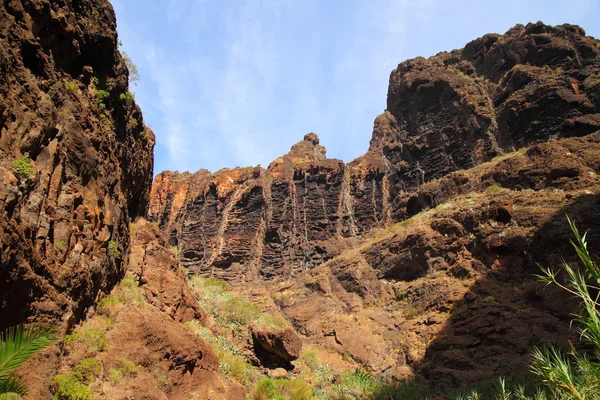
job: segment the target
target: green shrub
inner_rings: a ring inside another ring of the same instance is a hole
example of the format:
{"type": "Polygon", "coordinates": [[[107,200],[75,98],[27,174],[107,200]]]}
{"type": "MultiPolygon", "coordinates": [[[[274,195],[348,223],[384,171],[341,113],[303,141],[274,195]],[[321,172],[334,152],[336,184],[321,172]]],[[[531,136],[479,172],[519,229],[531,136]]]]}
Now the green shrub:
{"type": "Polygon", "coordinates": [[[248,325],[256,319],[261,313],[260,307],[256,304],[233,297],[224,301],[221,311],[221,315],[225,320],[227,322],[242,325],[248,325]]]}
{"type": "Polygon", "coordinates": [[[229,284],[226,282],[213,277],[205,278],[197,276],[194,276],[191,281],[192,287],[201,290],[216,294],[223,294],[229,292],[230,290],[229,284]]]}
{"type": "Polygon", "coordinates": [[[140,288],[138,284],[133,277],[129,276],[124,278],[121,282],[119,286],[119,296],[125,304],[131,304],[140,305],[146,302],[145,301],[144,289],[140,288]]]}
{"type": "Polygon", "coordinates": [[[401,291],[396,294],[395,299],[397,301],[401,301],[407,298],[408,294],[406,291],[401,291]]]}
{"type": "Polygon", "coordinates": [[[254,400],[310,400],[314,399],[314,391],[312,386],[305,381],[299,379],[291,380],[280,379],[264,378],[259,383],[254,393],[254,400]]]}
{"type": "Polygon", "coordinates": [[[473,390],[467,394],[460,395],[457,399],[466,400],[500,399],[571,400],[597,399],[600,392],[600,363],[597,358],[600,353],[600,311],[598,305],[597,289],[600,285],[600,269],[594,262],[587,249],[586,234],[581,235],[574,223],[567,216],[567,221],[576,240],[570,240],[583,266],[582,270],[573,268],[563,260],[562,268],[568,276],[567,284],[557,279],[558,272],[540,266],[542,273],[538,277],[547,284],[553,284],[558,286],[581,300],[581,312],[575,316],[574,321],[580,326],[579,331],[582,338],[593,350],[591,354],[579,354],[572,345],[568,351],[563,351],[551,346],[535,349],[532,354],[531,372],[543,381],[543,386],[529,388],[525,385],[518,385],[514,388],[509,388],[504,379],[500,378],[495,388],[491,390],[473,390]]]}
{"type": "Polygon", "coordinates": [[[486,193],[496,193],[500,192],[504,190],[502,187],[495,184],[491,185],[486,188],[486,193]]]}
{"type": "Polygon", "coordinates": [[[70,91],[71,93],[76,94],[79,90],[79,88],[77,84],[73,82],[69,81],[64,81],[64,85],[66,89],[70,91]]]}
{"type": "Polygon", "coordinates": [[[595,358],[587,354],[582,355],[576,352],[573,347],[565,354],[554,347],[538,348],[532,354],[533,359],[532,372],[541,377],[556,399],[594,399],[600,391],[600,363],[597,357],[600,352],[600,310],[598,306],[598,296],[595,292],[600,285],[600,268],[596,265],[587,249],[586,233],[581,235],[574,223],[567,217],[567,221],[575,238],[570,242],[574,248],[583,266],[583,270],[573,269],[564,259],[562,267],[569,277],[567,284],[562,284],[557,278],[558,272],[541,267],[543,273],[540,277],[545,283],[556,285],[580,299],[582,312],[574,316],[574,320],[580,327],[579,332],[583,340],[593,347],[595,358]]]}
{"type": "Polygon", "coordinates": [[[83,360],[73,368],[73,376],[77,378],[78,381],[86,383],[90,383],[97,377],[101,374],[102,370],[102,366],[93,358],[87,358],[83,360]]]}
{"type": "Polygon", "coordinates": [[[111,241],[108,242],[108,249],[111,255],[116,259],[120,259],[121,257],[121,253],[118,247],[117,243],[111,240],[111,241]]]}
{"type": "Polygon", "coordinates": [[[348,389],[352,389],[357,390],[367,395],[372,394],[375,390],[378,384],[377,380],[374,376],[369,373],[357,368],[357,369],[352,372],[344,373],[342,377],[343,386],[348,389]]]}
{"type": "Polygon", "coordinates": [[[107,296],[103,298],[97,303],[96,307],[96,311],[101,314],[104,315],[109,315],[112,307],[113,306],[117,304],[121,303],[122,300],[121,300],[120,296],[111,294],[112,295],[107,296]]]}
{"type": "Polygon", "coordinates": [[[491,296],[487,296],[484,298],[484,302],[488,303],[492,303],[496,301],[495,297],[490,295],[491,296]]]}
{"type": "Polygon", "coordinates": [[[162,391],[166,393],[170,386],[169,376],[167,371],[158,366],[156,366],[150,369],[158,388],[162,391]]]}
{"type": "Polygon", "coordinates": [[[105,98],[109,97],[110,93],[108,91],[99,89],[96,89],[95,94],[96,97],[101,103],[105,98]]]}
{"type": "Polygon", "coordinates": [[[262,313],[255,319],[255,323],[257,326],[271,328],[286,328],[288,325],[286,321],[282,318],[273,316],[272,314],[262,313]]]}
{"type": "Polygon", "coordinates": [[[55,394],[53,398],[55,400],[93,400],[93,394],[90,387],[80,382],[77,377],[72,373],[68,373],[66,374],[59,374],[54,377],[55,389],[55,394]]]}
{"type": "Polygon", "coordinates": [[[411,319],[417,316],[418,314],[418,310],[415,308],[409,308],[404,310],[403,309],[403,314],[407,319],[411,319]]]}
{"type": "Polygon", "coordinates": [[[35,170],[32,165],[32,160],[28,157],[22,156],[11,163],[11,167],[15,170],[18,177],[27,180],[31,180],[35,175],[35,170]]]}
{"type": "Polygon", "coordinates": [[[121,101],[126,102],[124,103],[130,104],[134,102],[135,98],[134,94],[130,92],[125,92],[127,93],[121,93],[119,97],[121,101]]]}
{"type": "Polygon", "coordinates": [[[118,368],[122,373],[123,375],[128,377],[136,375],[139,371],[139,366],[134,363],[134,362],[127,358],[121,358],[119,362],[119,366],[118,368]]]}
{"type": "Polygon", "coordinates": [[[84,326],[70,334],[64,336],[63,341],[67,347],[72,347],[78,344],[83,346],[88,353],[94,353],[107,350],[108,344],[104,330],[96,329],[89,326],[84,326]]]}
{"type": "Polygon", "coordinates": [[[137,67],[132,61],[130,57],[123,51],[121,51],[122,58],[126,65],[128,69],[129,73],[129,81],[135,85],[136,85],[140,78],[139,72],[137,67]]]}
{"type": "Polygon", "coordinates": [[[321,363],[321,360],[317,352],[313,350],[303,349],[300,354],[299,359],[304,363],[310,368],[314,370],[318,368],[318,367],[321,363]]]}
{"type": "Polygon", "coordinates": [[[108,374],[108,380],[115,385],[118,385],[122,383],[124,379],[123,374],[119,369],[115,368],[110,368],[108,374]]]}

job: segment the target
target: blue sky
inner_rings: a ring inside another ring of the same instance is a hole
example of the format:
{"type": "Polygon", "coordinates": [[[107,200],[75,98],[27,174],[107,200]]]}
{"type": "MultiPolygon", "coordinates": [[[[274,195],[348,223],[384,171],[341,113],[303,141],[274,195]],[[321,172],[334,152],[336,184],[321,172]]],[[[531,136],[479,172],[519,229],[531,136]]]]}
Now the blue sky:
{"type": "Polygon", "coordinates": [[[267,165],[285,152],[308,132],[317,132],[329,156],[348,162],[367,151],[374,118],[385,109],[389,73],[403,60],[417,56],[430,56],[440,51],[463,47],[469,41],[489,32],[503,33],[515,24],[539,20],[552,25],[568,22],[582,26],[590,36],[600,37],[600,0],[506,0],[502,1],[392,0],[112,0],[117,16],[119,34],[124,49],[138,67],[141,78],[134,91],[147,123],[156,133],[155,174],[165,170],[194,171],[204,168],[214,171],[226,167],[267,165]]]}

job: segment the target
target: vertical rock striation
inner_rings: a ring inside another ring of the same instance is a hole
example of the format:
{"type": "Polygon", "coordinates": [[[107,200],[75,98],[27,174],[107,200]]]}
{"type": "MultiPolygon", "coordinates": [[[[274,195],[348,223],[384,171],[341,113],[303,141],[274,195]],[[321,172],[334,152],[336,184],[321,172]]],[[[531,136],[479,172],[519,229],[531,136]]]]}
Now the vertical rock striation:
{"type": "Polygon", "coordinates": [[[90,0],[73,2],[41,0],[2,2],[0,8],[0,330],[25,320],[76,322],[100,291],[108,291],[122,275],[129,244],[128,222],[134,217],[145,214],[152,179],[154,135],[144,124],[141,112],[128,92],[128,71],[124,59],[118,51],[115,15],[109,3],[103,0],[90,0]]]}
{"type": "Polygon", "coordinates": [[[387,200],[385,178],[382,172],[357,162],[346,167],[341,160],[328,159],[317,135],[309,133],[285,155],[277,159],[267,168],[224,169],[212,175],[202,172],[196,174],[164,172],[157,176],[152,192],[149,217],[171,233],[171,243],[179,246],[181,263],[194,272],[232,279],[242,276],[246,279],[267,278],[284,275],[289,276],[317,265],[339,253],[339,246],[345,238],[356,236],[385,221],[387,217],[387,200]]]}

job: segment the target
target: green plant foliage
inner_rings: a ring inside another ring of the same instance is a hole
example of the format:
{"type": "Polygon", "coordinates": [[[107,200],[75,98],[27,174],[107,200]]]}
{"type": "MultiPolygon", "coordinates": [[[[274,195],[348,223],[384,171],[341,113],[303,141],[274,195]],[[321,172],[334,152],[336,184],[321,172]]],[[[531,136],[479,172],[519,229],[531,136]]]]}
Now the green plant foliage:
{"type": "Polygon", "coordinates": [[[26,394],[26,388],[19,378],[14,375],[17,368],[35,354],[42,350],[55,340],[50,329],[26,329],[21,325],[9,328],[5,331],[0,333],[0,398],[19,398],[26,394]]]}
{"type": "Polygon", "coordinates": [[[100,314],[105,315],[109,315],[110,313],[111,307],[122,302],[120,301],[122,301],[119,295],[110,295],[103,298],[97,303],[96,307],[96,311],[100,314]]]}
{"type": "Polygon", "coordinates": [[[311,400],[315,398],[313,387],[305,381],[297,379],[293,380],[263,378],[259,383],[254,393],[254,400],[311,400]]]}
{"type": "Polygon", "coordinates": [[[489,186],[486,189],[486,193],[497,193],[503,191],[504,189],[500,186],[494,184],[489,186]]]}
{"type": "Polygon", "coordinates": [[[107,349],[108,343],[106,338],[105,331],[99,329],[95,329],[89,326],[84,326],[65,336],[63,341],[67,347],[73,347],[77,345],[83,346],[87,353],[93,354],[107,349]]]}
{"type": "Polygon", "coordinates": [[[76,83],[69,81],[64,81],[64,85],[67,90],[74,94],[78,93],[79,89],[78,85],[76,83]]]}
{"type": "Polygon", "coordinates": [[[121,257],[121,253],[118,247],[117,243],[116,243],[113,241],[109,241],[108,244],[108,249],[111,255],[116,259],[120,259],[121,257]]]}
{"type": "Polygon", "coordinates": [[[22,156],[11,163],[11,167],[15,170],[18,177],[27,180],[31,180],[35,175],[35,170],[32,165],[32,160],[28,157],[22,156]]]}
{"type": "Polygon", "coordinates": [[[348,389],[352,389],[357,390],[367,395],[370,395],[374,393],[379,383],[377,379],[372,375],[360,369],[356,369],[355,371],[346,373],[342,375],[343,386],[348,389]]]}
{"type": "Polygon", "coordinates": [[[106,90],[96,89],[95,93],[96,97],[99,101],[103,101],[105,98],[109,97],[110,93],[107,91],[106,90]]]}
{"type": "Polygon", "coordinates": [[[87,358],[83,360],[78,364],[74,367],[73,372],[74,376],[81,382],[87,383],[91,383],[94,379],[100,375],[102,371],[102,367],[98,361],[93,358],[87,358]]]}
{"type": "Polygon", "coordinates": [[[110,368],[108,374],[108,380],[115,385],[118,385],[122,383],[124,379],[123,374],[119,369],[115,368],[110,368]]]}
{"type": "Polygon", "coordinates": [[[75,374],[71,373],[59,374],[54,377],[55,389],[55,394],[53,398],[55,400],[93,400],[93,394],[90,387],[80,382],[75,374]]]}
{"type": "Polygon", "coordinates": [[[122,301],[126,304],[130,304],[139,305],[143,304],[145,301],[144,289],[140,288],[138,284],[134,278],[130,276],[124,278],[121,282],[119,286],[119,296],[122,301]]]}
{"type": "Polygon", "coordinates": [[[136,85],[140,78],[139,72],[137,67],[133,62],[129,56],[123,51],[121,51],[122,58],[126,65],[128,69],[129,73],[129,81],[135,85],[136,85]]]}
{"type": "Polygon", "coordinates": [[[524,385],[518,385],[514,388],[509,388],[504,379],[500,379],[495,389],[486,391],[474,390],[466,394],[461,395],[456,399],[463,400],[511,399],[524,400],[530,399],[541,400],[596,400],[600,391],[600,363],[597,358],[600,353],[600,317],[598,288],[600,284],[600,270],[587,250],[586,232],[582,236],[574,223],[567,217],[567,221],[575,239],[570,241],[584,267],[580,270],[572,267],[564,261],[562,266],[568,277],[567,283],[563,283],[557,279],[558,272],[540,266],[542,274],[538,276],[543,282],[558,286],[581,300],[581,313],[574,316],[574,322],[578,323],[580,336],[593,348],[593,354],[579,354],[573,346],[567,351],[563,351],[553,346],[535,349],[532,354],[531,372],[542,381],[543,386],[537,386],[534,390],[524,385]]]}
{"type": "Polygon", "coordinates": [[[119,97],[121,101],[122,101],[128,104],[132,104],[135,100],[135,95],[131,92],[127,92],[125,93],[121,93],[119,97]]]}
{"type": "Polygon", "coordinates": [[[417,316],[418,314],[418,310],[415,308],[408,308],[404,310],[403,309],[403,314],[407,319],[411,319],[417,316]]]}
{"type": "Polygon", "coordinates": [[[118,368],[122,373],[125,376],[130,377],[136,375],[139,371],[139,366],[134,363],[134,362],[127,358],[121,358],[119,362],[119,366],[118,368]]]}
{"type": "Polygon", "coordinates": [[[488,303],[492,303],[496,301],[495,297],[490,295],[491,296],[487,296],[484,298],[484,302],[488,303]]]}

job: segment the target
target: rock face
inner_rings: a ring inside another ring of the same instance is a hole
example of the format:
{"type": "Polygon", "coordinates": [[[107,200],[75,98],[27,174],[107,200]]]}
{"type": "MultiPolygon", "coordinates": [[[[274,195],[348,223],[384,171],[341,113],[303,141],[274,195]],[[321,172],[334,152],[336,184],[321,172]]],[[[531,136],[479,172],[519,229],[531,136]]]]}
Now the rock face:
{"type": "Polygon", "coordinates": [[[125,60],[118,51],[115,16],[108,1],[92,0],[72,2],[41,0],[19,0],[0,3],[0,330],[25,320],[77,322],[101,291],[108,292],[123,275],[123,261],[129,249],[128,223],[134,217],[145,213],[152,179],[154,135],[143,123],[141,111],[128,93],[128,73],[125,60]]]}
{"type": "Polygon", "coordinates": [[[72,371],[83,360],[93,360],[99,371],[94,378],[95,382],[91,386],[94,397],[116,399],[130,398],[132,392],[140,398],[157,399],[227,399],[236,400],[244,397],[242,387],[219,370],[219,359],[208,343],[185,327],[183,323],[193,319],[200,323],[208,323],[207,315],[189,289],[182,270],[178,266],[173,252],[169,249],[163,236],[154,225],[140,218],[131,227],[131,248],[126,279],[96,305],[93,312],[89,312],[85,321],[79,324],[71,334],[72,341],[64,341],[58,349],[29,363],[23,372],[31,398],[52,398],[56,393],[55,375],[72,371]],[[124,358],[135,369],[119,381],[109,383],[108,374],[111,368],[119,368],[124,358]],[[91,332],[102,339],[103,346],[93,349],[89,342],[78,343],[81,332],[91,332]]]}
{"type": "Polygon", "coordinates": [[[574,260],[563,213],[573,216],[583,230],[594,228],[588,239],[593,254],[600,250],[598,199],[600,164],[600,42],[586,35],[581,28],[569,25],[553,27],[538,23],[516,26],[503,35],[491,34],[468,43],[463,49],[405,61],[391,73],[386,111],[376,118],[368,153],[349,163],[328,159],[315,134],[310,134],[265,170],[259,167],[192,174],[162,173],[152,188],[150,217],[170,235],[171,244],[179,247],[179,261],[193,272],[229,279],[240,291],[261,289],[277,311],[283,313],[306,342],[379,375],[403,379],[419,374],[438,383],[457,385],[509,374],[527,365],[534,344],[546,342],[567,343],[569,315],[577,306],[559,292],[543,288],[531,275],[540,271],[537,263],[558,268],[561,256],[574,260]]]}
{"type": "Polygon", "coordinates": [[[600,69],[598,41],[586,36],[581,28],[570,25],[553,27],[538,23],[525,26],[517,25],[504,35],[490,34],[468,43],[463,50],[439,54],[429,59],[417,58],[403,62],[391,73],[386,112],[377,118],[370,151],[380,151],[389,162],[390,196],[393,202],[393,212],[396,219],[412,215],[419,211],[411,194],[425,182],[440,178],[452,171],[470,168],[494,157],[530,144],[561,137],[583,135],[599,130],[598,74],[600,69]]]}
{"type": "Polygon", "coordinates": [[[149,216],[171,235],[171,244],[179,246],[181,263],[195,272],[233,280],[251,280],[290,276],[314,267],[336,255],[355,238],[377,227],[408,218],[428,206],[420,193],[423,186],[457,171],[468,169],[526,146],[563,137],[586,135],[600,128],[600,69],[598,40],[586,36],[581,28],[569,25],[553,27],[538,23],[516,26],[503,35],[491,34],[468,43],[464,49],[441,53],[428,59],[417,58],[403,62],[391,73],[386,111],[376,118],[370,148],[365,155],[345,165],[339,160],[327,159],[316,135],[308,134],[284,156],[274,161],[267,169],[257,168],[222,170],[214,174],[202,171],[195,174],[164,172],[157,176],[152,190],[149,216]]]}
{"type": "Polygon", "coordinates": [[[171,244],[179,247],[181,263],[195,273],[208,273],[225,279],[239,279],[242,275],[249,279],[288,276],[319,264],[338,253],[339,240],[359,234],[385,221],[386,196],[383,176],[376,182],[374,173],[362,170],[363,166],[345,167],[342,161],[325,158],[325,148],[320,145],[317,135],[310,133],[287,154],[277,159],[268,167],[225,169],[213,174],[202,171],[195,174],[164,172],[157,176],[151,194],[149,218],[158,221],[170,236],[171,244]],[[356,218],[353,209],[353,203],[360,204],[360,217],[356,218]],[[367,199],[365,205],[357,199],[367,199]]]}

